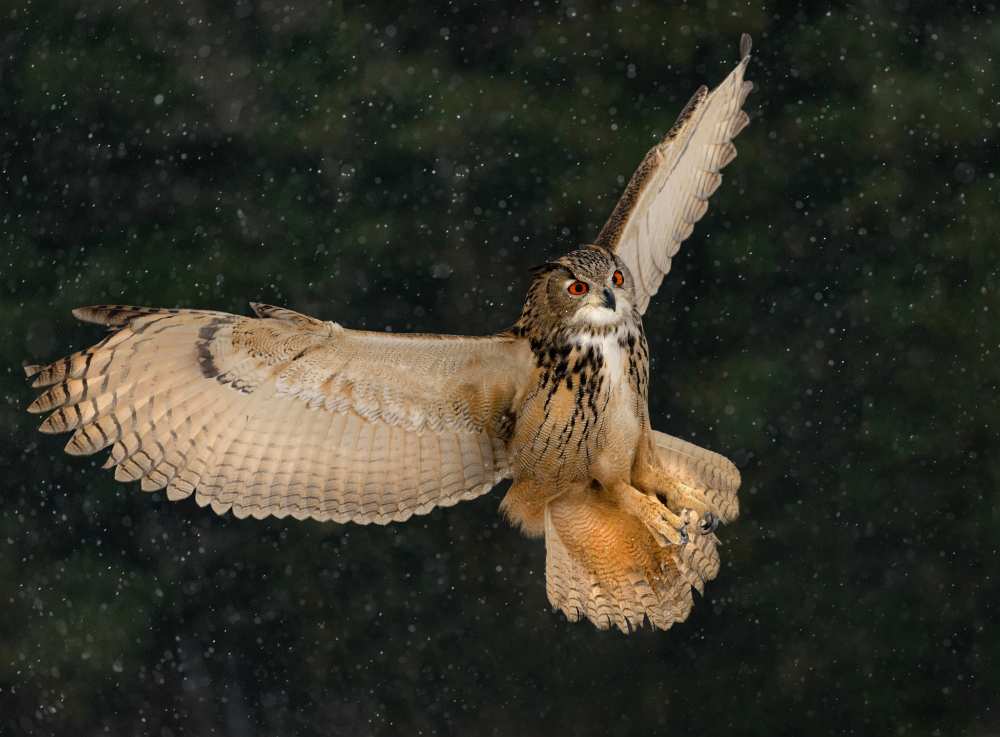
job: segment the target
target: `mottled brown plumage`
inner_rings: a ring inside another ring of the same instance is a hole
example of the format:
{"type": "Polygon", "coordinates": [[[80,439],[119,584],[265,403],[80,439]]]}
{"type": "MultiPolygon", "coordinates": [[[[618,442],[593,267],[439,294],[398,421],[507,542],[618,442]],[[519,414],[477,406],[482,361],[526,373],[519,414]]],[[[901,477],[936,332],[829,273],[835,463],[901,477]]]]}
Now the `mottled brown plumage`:
{"type": "Polygon", "coordinates": [[[489,337],[387,334],[351,330],[281,308],[253,304],[254,318],[209,311],[100,306],[75,310],[77,318],[112,329],[99,344],[46,366],[25,366],[34,387],[42,390],[28,411],[49,414],[39,429],[48,433],[73,432],[65,450],[78,456],[110,448],[106,464],[120,481],[139,481],[143,491],[164,490],[171,501],[190,496],[219,513],[385,524],[480,495],[507,477],[513,481],[500,506],[507,517],[528,535],[545,537],[548,600],[571,619],[586,617],[598,626],[631,631],[646,622],[664,629],[688,616],[693,595],[720,570],[715,525],[737,517],[739,473],[724,457],[651,429],[648,412],[649,352],[640,317],[719,180],[718,170],[736,155],[731,140],[747,122],[741,106],[750,87],[742,78],[749,56],[749,38],[743,38],[741,62],[716,91],[699,90],[665,139],[647,155],[596,242],[537,268],[520,317],[511,329],[489,337]]]}

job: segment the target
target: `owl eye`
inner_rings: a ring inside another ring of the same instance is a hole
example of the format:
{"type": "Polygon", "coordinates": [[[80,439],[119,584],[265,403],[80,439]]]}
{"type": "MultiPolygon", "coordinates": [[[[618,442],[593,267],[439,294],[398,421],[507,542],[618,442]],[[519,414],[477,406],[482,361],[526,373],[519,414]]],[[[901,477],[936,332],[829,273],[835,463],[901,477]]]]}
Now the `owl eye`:
{"type": "Polygon", "coordinates": [[[577,280],[569,284],[568,289],[569,294],[576,296],[581,296],[587,293],[589,289],[588,285],[584,282],[577,280]]]}
{"type": "Polygon", "coordinates": [[[620,270],[615,270],[612,276],[612,281],[615,286],[622,286],[624,280],[624,276],[620,270]]]}

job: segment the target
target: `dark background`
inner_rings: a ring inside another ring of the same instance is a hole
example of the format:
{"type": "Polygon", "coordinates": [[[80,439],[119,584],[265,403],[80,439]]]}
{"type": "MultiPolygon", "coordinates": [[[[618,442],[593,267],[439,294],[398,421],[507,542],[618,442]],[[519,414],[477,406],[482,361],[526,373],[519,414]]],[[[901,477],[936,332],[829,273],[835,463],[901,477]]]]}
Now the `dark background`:
{"type": "Polygon", "coordinates": [[[1000,728],[998,519],[1000,347],[997,252],[1000,17],[995,6],[934,2],[798,3],[526,3],[522,5],[191,0],[180,2],[33,2],[0,6],[0,677],[0,734],[259,735],[996,734],[1000,728]],[[625,638],[548,612],[542,543],[521,537],[497,516],[498,493],[389,528],[233,519],[115,484],[96,458],[68,458],[61,439],[36,434],[20,362],[53,359],[98,340],[98,330],[74,323],[69,308],[104,301],[245,311],[249,299],[284,305],[355,328],[481,333],[503,329],[516,318],[531,266],[593,238],[633,169],[700,82],[718,83],[735,62],[740,31],[754,35],[752,123],[737,141],[740,153],[645,319],[654,357],[651,399],[654,426],[733,456],[743,471],[742,518],[721,531],[723,569],[684,625],[625,638]]]}

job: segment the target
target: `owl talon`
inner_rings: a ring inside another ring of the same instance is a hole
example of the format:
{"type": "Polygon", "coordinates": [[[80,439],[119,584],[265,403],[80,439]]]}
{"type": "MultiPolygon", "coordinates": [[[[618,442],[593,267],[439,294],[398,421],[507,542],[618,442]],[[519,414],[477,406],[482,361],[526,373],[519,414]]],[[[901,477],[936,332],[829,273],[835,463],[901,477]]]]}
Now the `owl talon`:
{"type": "Polygon", "coordinates": [[[689,541],[689,536],[685,525],[680,528],[669,528],[669,534],[665,534],[662,527],[659,530],[649,526],[650,532],[660,547],[665,547],[676,546],[681,547],[686,545],[689,541]]]}
{"type": "Polygon", "coordinates": [[[687,521],[677,518],[662,507],[644,520],[645,524],[658,544],[662,547],[677,546],[685,546],[689,541],[689,535],[687,531],[687,521]],[[663,513],[665,510],[670,517],[663,513]]]}
{"type": "Polygon", "coordinates": [[[654,532],[654,537],[656,537],[661,547],[666,547],[671,545],[680,546],[686,545],[689,541],[689,534],[687,530],[688,524],[687,520],[682,520],[679,526],[676,526],[662,516],[657,522],[654,532]]]}
{"type": "Polygon", "coordinates": [[[649,531],[658,545],[662,547],[685,545],[689,540],[687,529],[689,523],[698,518],[684,514],[678,515],[665,505],[655,496],[646,494],[626,484],[620,484],[613,488],[613,493],[618,494],[619,502],[627,512],[638,517],[649,531]]]}
{"type": "Polygon", "coordinates": [[[719,520],[718,516],[711,512],[706,512],[702,518],[699,525],[700,533],[703,535],[709,534],[715,531],[719,524],[719,520]]]}

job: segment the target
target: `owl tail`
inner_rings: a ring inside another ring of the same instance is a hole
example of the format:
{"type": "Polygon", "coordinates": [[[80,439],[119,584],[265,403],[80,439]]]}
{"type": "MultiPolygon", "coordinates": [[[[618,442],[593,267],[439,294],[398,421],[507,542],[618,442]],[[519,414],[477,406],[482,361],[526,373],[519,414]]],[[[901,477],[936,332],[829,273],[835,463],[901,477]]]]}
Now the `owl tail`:
{"type": "Polygon", "coordinates": [[[693,605],[692,586],[701,592],[705,581],[714,578],[719,568],[716,535],[692,535],[689,543],[683,546],[660,547],[639,519],[623,510],[600,490],[582,489],[565,493],[548,504],[545,513],[546,569],[547,595],[552,606],[560,610],[573,622],[585,617],[600,629],[615,627],[626,633],[637,630],[647,619],[654,628],[666,630],[674,623],[685,621],[693,605]]]}

